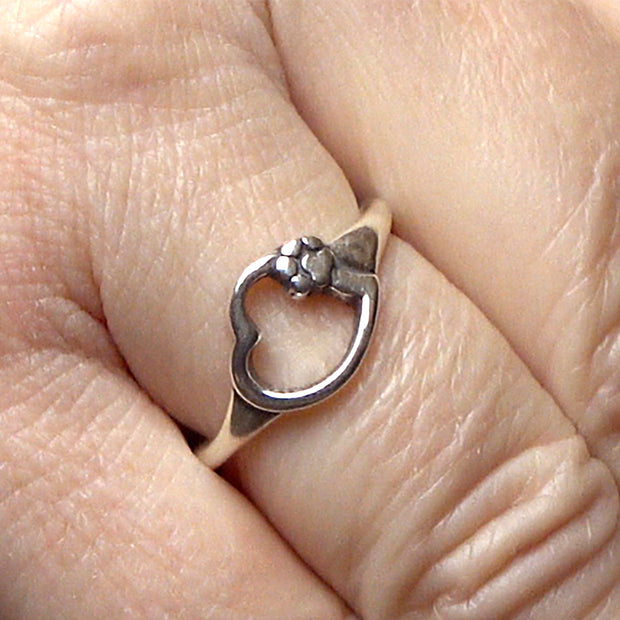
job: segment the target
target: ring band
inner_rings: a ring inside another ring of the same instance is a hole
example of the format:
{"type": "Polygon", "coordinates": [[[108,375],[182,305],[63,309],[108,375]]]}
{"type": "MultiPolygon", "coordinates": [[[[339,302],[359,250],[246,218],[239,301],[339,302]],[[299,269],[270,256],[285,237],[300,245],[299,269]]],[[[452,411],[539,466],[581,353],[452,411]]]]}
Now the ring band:
{"type": "Polygon", "coordinates": [[[348,382],[358,368],[366,352],[373,333],[378,308],[379,284],[376,272],[391,226],[391,216],[384,201],[374,200],[363,212],[356,224],[327,245],[316,237],[303,237],[287,242],[274,252],[255,261],[244,270],[236,283],[230,304],[230,318],[235,337],[235,343],[231,358],[232,393],[224,422],[214,440],[200,445],[196,451],[197,456],[211,468],[217,468],[240,447],[284,412],[290,413],[310,407],[332,396],[348,382]],[[294,390],[278,390],[263,386],[253,372],[251,354],[260,337],[257,327],[247,315],[245,307],[245,297],[252,286],[265,277],[277,280],[295,299],[318,293],[333,297],[353,307],[356,317],[356,326],[345,355],[335,369],[322,379],[310,386],[294,390]]]}

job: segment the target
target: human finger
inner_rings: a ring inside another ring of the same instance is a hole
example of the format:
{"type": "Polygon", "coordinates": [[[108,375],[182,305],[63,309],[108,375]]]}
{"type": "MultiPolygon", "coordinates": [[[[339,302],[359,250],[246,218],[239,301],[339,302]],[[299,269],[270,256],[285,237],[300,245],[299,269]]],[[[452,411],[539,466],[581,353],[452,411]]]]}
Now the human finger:
{"type": "Polygon", "coordinates": [[[394,205],[398,234],[416,246],[483,310],[575,423],[596,454],[606,461],[620,481],[620,456],[618,452],[620,273],[619,175],[620,149],[620,43],[607,2],[563,2],[539,3],[481,2],[462,5],[453,2],[389,3],[371,1],[356,3],[275,3],[272,17],[293,96],[303,116],[337,159],[359,194],[378,193],[394,205]]]}
{"type": "MultiPolygon", "coordinates": [[[[552,613],[579,617],[593,607],[618,608],[618,493],[607,468],[589,455],[581,438],[499,335],[467,299],[409,247],[392,240],[380,274],[383,287],[382,312],[371,351],[352,388],[306,414],[281,420],[253,440],[231,463],[226,472],[262,510],[297,551],[364,618],[440,615],[445,618],[546,617],[552,613]]],[[[284,338],[291,333],[278,316],[272,321],[284,338]]],[[[269,309],[260,318],[269,323],[269,309]]]]}
{"type": "MultiPolygon", "coordinates": [[[[175,71],[164,81],[166,59],[157,55],[161,46],[172,51],[188,42],[188,23],[178,19],[162,38],[156,36],[162,4],[101,4],[99,15],[94,4],[66,3],[29,4],[4,2],[0,30],[0,143],[0,508],[0,615],[7,618],[42,617],[257,617],[274,618],[341,617],[346,613],[337,597],[308,570],[256,510],[241,495],[198,462],[169,416],[135,383],[110,336],[93,270],[87,213],[92,184],[100,183],[101,167],[120,164],[93,156],[94,133],[101,142],[120,131],[111,110],[126,103],[142,121],[141,130],[148,132],[152,122],[130,82],[131,64],[140,49],[151,64],[154,100],[167,96],[175,71]],[[120,81],[115,82],[117,63],[128,63],[120,81]],[[110,46],[96,34],[106,32],[113,40],[110,46]],[[175,25],[184,35],[173,38],[175,25]]],[[[106,196],[96,196],[100,212],[107,210],[106,196]]],[[[111,182],[107,189],[111,196],[123,191],[111,182]]]]}

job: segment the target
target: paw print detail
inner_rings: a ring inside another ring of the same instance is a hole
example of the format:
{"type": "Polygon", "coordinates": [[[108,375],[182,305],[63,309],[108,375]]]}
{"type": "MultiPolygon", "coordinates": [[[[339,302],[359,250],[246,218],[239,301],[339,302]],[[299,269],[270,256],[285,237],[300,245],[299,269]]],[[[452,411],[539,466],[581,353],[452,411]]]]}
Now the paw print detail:
{"type": "Polygon", "coordinates": [[[279,250],[279,254],[274,263],[278,278],[292,296],[299,298],[331,285],[331,272],[334,262],[334,256],[330,249],[317,237],[302,237],[285,243],[279,250]]]}

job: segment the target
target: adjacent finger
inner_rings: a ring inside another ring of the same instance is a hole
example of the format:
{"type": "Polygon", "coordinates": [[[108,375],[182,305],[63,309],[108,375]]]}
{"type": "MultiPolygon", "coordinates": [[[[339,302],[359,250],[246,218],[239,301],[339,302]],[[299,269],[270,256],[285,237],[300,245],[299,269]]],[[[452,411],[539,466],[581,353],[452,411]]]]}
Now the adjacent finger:
{"type": "MultiPolygon", "coordinates": [[[[18,304],[24,320],[37,324],[36,331],[12,333],[6,327],[1,331],[0,404],[0,605],[6,618],[55,617],[72,618],[135,617],[185,617],[340,618],[345,613],[338,599],[305,568],[269,525],[245,499],[196,461],[172,420],[148,400],[123,369],[100,325],[70,300],[57,297],[24,297],[26,279],[32,284],[37,275],[28,268],[22,278],[2,279],[2,320],[13,317],[13,325],[21,322],[12,309],[18,304]],[[93,357],[94,349],[75,346],[79,338],[96,345],[98,357],[93,357]],[[8,287],[21,291],[12,298],[7,295],[8,287]]],[[[47,255],[47,266],[53,268],[58,256],[47,255]]]]}
{"type": "Polygon", "coordinates": [[[379,193],[395,206],[398,233],[417,247],[454,282],[467,293],[502,332],[583,433],[593,450],[609,464],[620,481],[619,430],[620,392],[619,324],[620,316],[620,39],[590,13],[586,3],[560,2],[542,3],[481,2],[465,5],[443,1],[412,4],[367,1],[358,3],[273,3],[274,28],[293,95],[304,118],[332,152],[360,195],[379,193]]]}

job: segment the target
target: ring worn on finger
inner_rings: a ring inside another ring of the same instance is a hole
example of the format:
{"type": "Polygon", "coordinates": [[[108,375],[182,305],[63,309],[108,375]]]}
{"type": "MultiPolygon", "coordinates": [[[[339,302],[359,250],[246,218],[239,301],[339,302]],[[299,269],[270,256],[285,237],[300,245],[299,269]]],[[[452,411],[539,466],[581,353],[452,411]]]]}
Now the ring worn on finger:
{"type": "Polygon", "coordinates": [[[316,237],[303,237],[287,242],[274,252],[255,261],[244,270],[236,283],[230,305],[230,319],[236,340],[231,357],[232,394],[224,422],[215,439],[198,447],[196,455],[211,468],[217,468],[237,449],[282,414],[298,411],[312,406],[332,396],[348,382],[358,368],[368,348],[374,329],[378,306],[379,284],[376,272],[391,225],[391,217],[384,202],[376,199],[364,211],[355,225],[329,244],[325,244],[316,237]],[[336,298],[353,307],[356,317],[356,325],[346,353],[336,368],[321,380],[310,386],[292,390],[278,390],[264,386],[257,377],[252,365],[251,354],[261,336],[245,309],[245,299],[250,287],[265,277],[276,280],[295,298],[299,299],[318,293],[336,298]]]}

